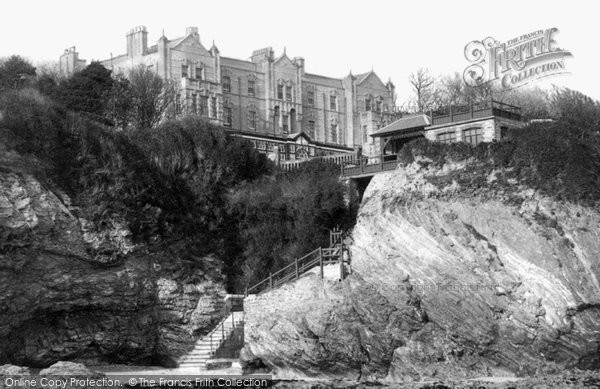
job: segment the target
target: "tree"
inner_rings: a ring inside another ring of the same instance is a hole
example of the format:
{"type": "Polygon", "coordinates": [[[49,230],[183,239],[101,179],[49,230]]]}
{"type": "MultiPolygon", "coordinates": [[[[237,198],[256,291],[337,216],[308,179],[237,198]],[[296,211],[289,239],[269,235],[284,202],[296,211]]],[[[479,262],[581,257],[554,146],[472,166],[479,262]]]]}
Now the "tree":
{"type": "Polygon", "coordinates": [[[437,102],[438,96],[435,86],[435,78],[431,75],[429,70],[425,68],[420,68],[409,76],[409,81],[412,86],[414,94],[412,105],[413,110],[420,112],[424,112],[434,108],[437,102]]]}
{"type": "Polygon", "coordinates": [[[116,128],[123,130],[127,128],[131,121],[131,112],[133,107],[132,98],[132,89],[131,84],[127,78],[121,74],[117,74],[114,78],[112,87],[107,97],[105,116],[116,128]]]}
{"type": "Polygon", "coordinates": [[[163,80],[160,76],[150,69],[145,66],[138,66],[131,70],[129,74],[129,79],[131,86],[132,112],[132,121],[137,129],[151,128],[157,125],[163,117],[168,115],[174,105],[177,91],[173,83],[163,80]]]}
{"type": "Polygon", "coordinates": [[[600,103],[585,95],[580,92],[565,88],[554,87],[550,100],[551,104],[550,108],[554,117],[559,120],[566,130],[574,131],[582,140],[591,137],[597,140],[600,133],[600,103]]]}
{"type": "Polygon", "coordinates": [[[113,84],[113,80],[111,76],[111,72],[98,62],[93,62],[81,71],[76,73],[70,78],[60,83],[55,97],[69,109],[80,112],[85,112],[93,115],[97,118],[104,118],[108,97],[113,84]]]}
{"type": "Polygon", "coordinates": [[[36,73],[36,68],[23,58],[17,55],[13,55],[0,63],[0,89],[21,89],[26,83],[26,82],[34,77],[36,73]]]}

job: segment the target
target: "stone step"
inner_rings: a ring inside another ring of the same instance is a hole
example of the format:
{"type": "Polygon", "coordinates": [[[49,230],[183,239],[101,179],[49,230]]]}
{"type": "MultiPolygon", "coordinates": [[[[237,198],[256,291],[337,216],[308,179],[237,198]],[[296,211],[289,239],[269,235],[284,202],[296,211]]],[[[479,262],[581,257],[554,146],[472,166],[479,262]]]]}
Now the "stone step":
{"type": "Polygon", "coordinates": [[[211,356],[205,356],[207,357],[189,358],[183,359],[177,362],[180,364],[185,363],[196,363],[203,362],[211,358],[209,357],[211,356]]]}
{"type": "Polygon", "coordinates": [[[184,356],[179,359],[183,359],[196,358],[203,357],[208,357],[213,353],[207,352],[203,352],[199,353],[191,353],[184,356]]]}

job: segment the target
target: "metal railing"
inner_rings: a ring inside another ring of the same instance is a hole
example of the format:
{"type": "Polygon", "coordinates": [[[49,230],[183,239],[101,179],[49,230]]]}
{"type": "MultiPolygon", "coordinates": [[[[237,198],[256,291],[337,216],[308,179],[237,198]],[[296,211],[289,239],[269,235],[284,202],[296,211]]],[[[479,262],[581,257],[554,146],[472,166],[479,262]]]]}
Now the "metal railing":
{"type": "Polygon", "coordinates": [[[344,177],[369,176],[381,172],[395,170],[398,164],[398,157],[395,155],[384,155],[376,157],[364,157],[345,162],[341,165],[341,176],[344,177]]]}
{"type": "Polygon", "coordinates": [[[452,105],[440,108],[434,111],[430,111],[431,125],[439,125],[492,116],[502,117],[514,120],[521,121],[521,108],[513,105],[508,104],[491,99],[465,105],[452,105]]]}
{"type": "Polygon", "coordinates": [[[305,159],[300,160],[284,161],[280,161],[280,168],[286,171],[291,171],[299,168],[301,164],[309,161],[317,159],[329,162],[336,165],[340,165],[346,162],[352,161],[356,158],[356,154],[344,153],[339,154],[322,156],[312,157],[305,159]]]}
{"type": "Polygon", "coordinates": [[[344,279],[345,271],[343,257],[343,233],[338,227],[330,232],[330,247],[326,248],[320,247],[301,257],[296,259],[288,265],[274,273],[269,273],[269,277],[246,289],[246,295],[251,294],[256,294],[266,290],[270,290],[300,277],[301,275],[318,266],[320,267],[320,275],[323,279],[324,271],[324,265],[339,263],[340,267],[340,276],[344,279]]]}
{"type": "MultiPolygon", "coordinates": [[[[201,340],[210,339],[210,356],[212,357],[221,346],[227,339],[236,327],[235,313],[231,310],[231,320],[232,324],[231,331],[225,329],[225,326],[230,316],[225,317],[213,330],[206,335],[200,338],[201,340]]],[[[237,314],[241,316],[241,321],[239,318],[238,320],[242,326],[246,314],[242,311],[237,314]]]]}

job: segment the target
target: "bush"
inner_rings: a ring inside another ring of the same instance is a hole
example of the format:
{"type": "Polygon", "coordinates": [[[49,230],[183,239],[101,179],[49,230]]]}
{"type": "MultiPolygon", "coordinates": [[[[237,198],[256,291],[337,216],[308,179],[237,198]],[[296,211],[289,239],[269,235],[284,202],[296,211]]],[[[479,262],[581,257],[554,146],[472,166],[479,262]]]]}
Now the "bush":
{"type": "Polygon", "coordinates": [[[234,267],[239,268],[237,289],[243,290],[245,286],[253,285],[268,276],[269,272],[275,272],[299,257],[321,246],[329,246],[329,230],[337,226],[346,227],[350,222],[349,211],[344,199],[345,187],[339,180],[339,167],[319,159],[302,164],[298,170],[272,177],[265,177],[242,186],[231,194],[229,200],[230,215],[238,223],[236,229],[240,235],[236,239],[241,242],[239,259],[234,267]]]}
{"type": "Polygon", "coordinates": [[[599,139],[591,137],[581,138],[580,128],[565,127],[563,120],[555,123],[541,123],[510,131],[506,139],[499,142],[483,143],[475,147],[462,143],[444,144],[421,139],[409,143],[399,154],[400,161],[404,163],[412,163],[418,155],[431,159],[433,164],[440,166],[449,160],[456,161],[471,158],[487,165],[489,170],[496,168],[510,169],[505,178],[514,178],[526,185],[550,196],[573,201],[600,201],[600,156],[599,139]]]}

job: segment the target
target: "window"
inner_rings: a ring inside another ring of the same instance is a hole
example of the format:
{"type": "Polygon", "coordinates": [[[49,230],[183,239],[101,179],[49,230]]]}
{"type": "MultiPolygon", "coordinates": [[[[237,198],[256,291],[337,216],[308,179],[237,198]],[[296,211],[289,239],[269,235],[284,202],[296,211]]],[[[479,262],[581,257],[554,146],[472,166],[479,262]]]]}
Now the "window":
{"type": "Polygon", "coordinates": [[[277,98],[281,100],[283,100],[283,85],[278,85],[277,88],[277,98]]]}
{"type": "Polygon", "coordinates": [[[248,116],[248,127],[251,129],[256,129],[257,119],[257,115],[255,111],[249,111],[248,116]]]}
{"type": "Polygon", "coordinates": [[[337,109],[337,96],[333,95],[331,95],[330,98],[330,110],[336,111],[337,109]]]}
{"type": "Polygon", "coordinates": [[[222,80],[222,84],[223,92],[231,93],[231,78],[228,76],[223,76],[222,80]]]}
{"type": "Polygon", "coordinates": [[[381,112],[382,108],[382,102],[381,100],[377,100],[376,103],[376,110],[377,112],[381,112]]]}
{"type": "Polygon", "coordinates": [[[314,91],[307,91],[307,102],[309,106],[314,106],[315,99],[315,95],[314,91]]]}
{"type": "Polygon", "coordinates": [[[217,101],[216,97],[212,97],[211,100],[211,117],[216,118],[217,118],[217,101]]]}
{"type": "Polygon", "coordinates": [[[195,114],[197,114],[197,96],[196,94],[192,94],[192,112],[195,114]]]}
{"type": "Polygon", "coordinates": [[[482,129],[480,128],[473,128],[469,129],[463,130],[463,138],[464,142],[470,144],[474,146],[482,142],[483,140],[483,136],[482,129]]]}
{"type": "Polygon", "coordinates": [[[337,143],[337,125],[335,124],[331,124],[330,138],[331,142],[336,143],[337,143]]]}
{"type": "Polygon", "coordinates": [[[253,80],[248,80],[248,95],[253,96],[255,95],[255,81],[253,80]]]}
{"type": "Polygon", "coordinates": [[[181,113],[181,98],[180,94],[177,94],[176,97],[176,113],[179,114],[181,113]]]}
{"type": "Polygon", "coordinates": [[[208,114],[208,97],[206,96],[201,96],[201,101],[200,110],[199,114],[205,116],[209,115],[208,114]]]}
{"type": "Polygon", "coordinates": [[[309,122],[308,120],[307,130],[310,136],[313,137],[314,137],[315,129],[315,121],[311,120],[309,122]]]}
{"type": "Polygon", "coordinates": [[[181,68],[181,77],[183,78],[187,78],[188,76],[188,65],[182,65],[181,68]]]}
{"type": "Polygon", "coordinates": [[[288,123],[288,115],[283,115],[282,118],[282,125],[283,133],[286,134],[287,134],[289,130],[288,123]]]}
{"type": "Polygon", "coordinates": [[[201,67],[196,67],[195,72],[196,70],[196,79],[199,80],[203,80],[204,78],[204,73],[203,75],[204,69],[201,67]]]}
{"type": "Polygon", "coordinates": [[[224,107],[224,125],[230,127],[232,126],[232,108],[230,107],[224,107]]]}
{"type": "Polygon", "coordinates": [[[292,100],[292,88],[291,86],[287,86],[286,89],[286,100],[292,100]]]}
{"type": "Polygon", "coordinates": [[[448,132],[437,134],[436,138],[438,139],[436,140],[442,143],[451,143],[456,142],[456,134],[453,130],[452,132],[448,132]]]}
{"type": "Polygon", "coordinates": [[[367,111],[371,111],[371,100],[370,98],[366,98],[365,101],[365,110],[367,111]]]}

